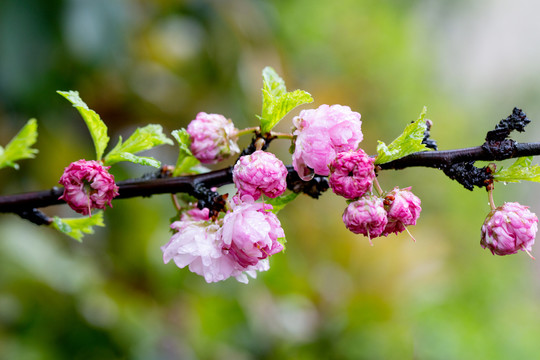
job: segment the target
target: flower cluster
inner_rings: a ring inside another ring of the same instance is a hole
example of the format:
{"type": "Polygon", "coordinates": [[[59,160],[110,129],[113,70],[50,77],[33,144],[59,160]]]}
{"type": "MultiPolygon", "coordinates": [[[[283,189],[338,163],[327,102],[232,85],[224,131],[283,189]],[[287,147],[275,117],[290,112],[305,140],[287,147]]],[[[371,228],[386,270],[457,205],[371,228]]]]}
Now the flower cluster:
{"type": "Polygon", "coordinates": [[[406,226],[415,225],[421,210],[421,200],[411,192],[410,188],[400,189],[396,187],[382,198],[372,195],[366,195],[348,205],[343,214],[343,221],[348,229],[354,233],[359,234],[363,234],[371,239],[380,236],[387,236],[392,233],[398,234],[406,229],[406,226]]]}
{"type": "Polygon", "coordinates": [[[115,183],[114,176],[107,171],[110,167],[104,167],[101,163],[92,160],[88,161],[82,159],[70,164],[65,170],[58,183],[64,186],[64,193],[60,198],[67,202],[70,207],[77,212],[85,215],[89,215],[92,209],[105,209],[106,205],[112,206],[110,201],[118,195],[118,187],[115,183]]]}
{"type": "Polygon", "coordinates": [[[362,234],[370,238],[402,232],[410,225],[415,225],[421,211],[420,199],[410,192],[410,188],[403,189],[395,188],[383,197],[378,197],[372,194],[372,188],[376,177],[374,164],[375,160],[358,147],[363,138],[361,127],[360,114],[352,111],[349,107],[338,105],[322,105],[317,109],[305,110],[293,119],[294,126],[295,144],[293,156],[293,166],[302,179],[308,180],[313,174],[329,175],[329,184],[335,194],[352,201],[344,211],[343,220],[347,228],[357,234],[362,234]]]}
{"type": "MultiPolygon", "coordinates": [[[[208,283],[221,281],[234,276],[239,282],[248,283],[247,275],[256,278],[256,271],[265,271],[269,269],[268,257],[283,250],[283,246],[280,242],[285,236],[280,223],[275,214],[271,213],[272,206],[254,202],[250,199],[232,205],[232,210],[218,221],[199,219],[190,215],[184,217],[180,220],[173,223],[171,227],[175,232],[168,243],[162,247],[164,263],[168,263],[172,259],[180,269],[188,266],[189,270],[204,277],[208,283]]],[[[201,215],[200,211],[195,213],[201,215]]]]}
{"type": "MultiPolygon", "coordinates": [[[[210,210],[193,208],[183,213],[179,221],[174,222],[171,227],[175,232],[168,243],[162,247],[164,263],[173,260],[180,269],[188,266],[189,270],[204,277],[207,282],[215,282],[234,277],[241,282],[248,283],[248,276],[256,277],[256,271],[265,271],[269,269],[268,257],[283,250],[284,232],[276,215],[270,211],[274,208],[267,204],[254,202],[264,195],[270,198],[275,198],[283,194],[287,187],[286,179],[288,171],[284,164],[274,154],[257,149],[252,153],[239,158],[232,171],[232,178],[238,192],[229,205],[230,210],[221,217],[209,218],[210,210]]],[[[199,113],[187,128],[191,142],[191,150],[194,156],[203,163],[216,163],[223,160],[227,157],[239,152],[236,142],[238,133],[231,121],[218,114],[199,113]]]]}

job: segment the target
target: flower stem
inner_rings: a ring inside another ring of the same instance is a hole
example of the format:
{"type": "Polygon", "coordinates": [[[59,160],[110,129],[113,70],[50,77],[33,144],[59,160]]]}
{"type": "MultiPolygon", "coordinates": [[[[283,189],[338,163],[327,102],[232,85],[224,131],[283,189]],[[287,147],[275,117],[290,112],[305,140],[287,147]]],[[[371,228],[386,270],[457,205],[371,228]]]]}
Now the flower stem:
{"type": "Polygon", "coordinates": [[[270,132],[270,134],[273,138],[274,137],[282,139],[288,139],[292,140],[293,139],[293,135],[289,133],[274,132],[270,132]]]}
{"type": "Polygon", "coordinates": [[[493,184],[490,184],[487,189],[488,193],[489,203],[492,210],[495,210],[496,208],[493,197],[493,184]]]}
{"type": "Polygon", "coordinates": [[[416,242],[416,240],[406,226],[405,225],[405,229],[409,236],[412,238],[413,242],[416,242]]]}
{"type": "Polygon", "coordinates": [[[380,196],[383,194],[383,191],[376,177],[374,179],[373,185],[374,184],[377,191],[380,196]]]}
{"type": "Polygon", "coordinates": [[[243,130],[238,130],[236,134],[238,136],[240,136],[248,134],[255,132],[260,131],[260,127],[248,127],[250,128],[241,129],[243,130]]]}
{"type": "Polygon", "coordinates": [[[171,193],[171,197],[175,208],[176,208],[177,211],[180,211],[181,207],[179,203],[175,193],[171,193]]]}
{"type": "Polygon", "coordinates": [[[523,248],[522,248],[530,257],[532,260],[535,260],[535,258],[527,249],[523,248]]]}
{"type": "Polygon", "coordinates": [[[265,144],[265,140],[262,138],[258,138],[255,142],[255,148],[257,151],[262,149],[265,144]]]}

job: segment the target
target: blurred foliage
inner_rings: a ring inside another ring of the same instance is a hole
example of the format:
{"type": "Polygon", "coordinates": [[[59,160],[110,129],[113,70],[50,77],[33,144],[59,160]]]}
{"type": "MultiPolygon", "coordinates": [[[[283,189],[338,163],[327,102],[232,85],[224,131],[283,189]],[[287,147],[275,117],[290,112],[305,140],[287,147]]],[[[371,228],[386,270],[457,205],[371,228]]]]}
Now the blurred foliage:
{"type": "MultiPolygon", "coordinates": [[[[405,235],[376,239],[372,248],[366,239],[347,232],[340,220],[346,202],[328,193],[317,201],[302,196],[279,213],[287,236],[287,252],[272,257],[270,270],[246,286],[232,280],[208,286],[201,277],[162,263],[160,247],[169,240],[168,220],[175,212],[168,196],[118,201],[104,215],[106,225],[80,243],[46,228],[37,227],[13,215],[0,216],[0,359],[519,359],[534,358],[540,349],[536,336],[540,331],[538,266],[522,254],[497,258],[479,247],[480,226],[489,209],[486,194],[480,190],[469,192],[433,169],[410,169],[380,174],[382,188],[412,186],[424,209],[418,225],[412,228],[417,244],[405,235]]],[[[311,106],[340,103],[362,113],[365,151],[374,154],[378,139],[390,143],[426,104],[434,124],[431,133],[442,149],[480,145],[486,133],[516,105],[523,107],[531,119],[539,117],[537,68],[540,61],[520,62],[533,57],[535,46],[523,47],[525,55],[513,56],[498,46],[535,41],[522,17],[535,13],[526,1],[515,5],[520,15],[512,18],[513,8],[505,13],[498,2],[362,0],[341,0],[336,2],[239,0],[144,1],[140,0],[5,0],[0,3],[0,144],[6,144],[32,116],[38,119],[37,159],[20,161],[20,170],[4,169],[0,173],[0,194],[6,194],[55,187],[62,171],[71,161],[94,156],[92,141],[80,117],[55,91],[61,89],[75,89],[108,125],[110,138],[127,137],[137,125],[162,124],[167,134],[188,124],[200,110],[232,117],[238,127],[254,126],[261,103],[261,70],[270,65],[285,79],[288,89],[306,89],[316,101],[311,106]],[[507,26],[519,18],[521,26],[507,26]]],[[[496,201],[520,201],[539,213],[537,188],[524,184],[495,188],[496,201]]],[[[118,180],[139,176],[149,170],[123,163],[112,169],[118,180]]],[[[164,145],[148,154],[168,163],[175,163],[178,149],[164,145]]],[[[74,215],[65,205],[44,209],[48,214],[68,217],[74,215]]],[[[290,163],[286,145],[276,141],[271,147],[286,163],[290,163]]],[[[540,131],[534,123],[518,140],[538,138],[540,131]]],[[[291,123],[284,120],[277,128],[288,132],[291,123]]]]}

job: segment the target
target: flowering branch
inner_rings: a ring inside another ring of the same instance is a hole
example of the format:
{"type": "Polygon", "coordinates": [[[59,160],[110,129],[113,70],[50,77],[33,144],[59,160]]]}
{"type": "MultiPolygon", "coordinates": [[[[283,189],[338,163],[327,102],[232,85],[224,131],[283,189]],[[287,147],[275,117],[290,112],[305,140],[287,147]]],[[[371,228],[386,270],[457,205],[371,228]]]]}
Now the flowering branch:
{"type": "MultiPolygon", "coordinates": [[[[436,142],[430,138],[431,121],[427,119],[425,106],[418,119],[406,126],[402,134],[389,144],[379,141],[376,155],[369,155],[359,146],[363,139],[361,114],[344,105],[322,105],[315,109],[302,110],[293,120],[292,132],[287,134],[272,131],[279,121],[295,107],[312,101],[311,95],[301,90],[287,91],[283,80],[270,67],[263,70],[263,105],[259,126],[238,130],[231,120],[219,114],[198,113],[185,129],[174,130],[171,134],[179,145],[179,155],[175,166],[161,166],[160,160],[135,154],[160,145],[173,143],[163,134],[161,126],[153,124],[138,129],[124,141],[120,136],[116,146],[105,153],[110,140],[105,123],[80,98],[77,92],[60,92],[81,114],[91,134],[96,151],[96,160],[79,159],[66,167],[58,183],[64,187],[21,194],[0,196],[0,213],[14,213],[36,225],[48,225],[81,242],[84,233],[93,233],[93,226],[104,226],[102,212],[91,212],[111,205],[112,200],[171,193],[176,215],[172,224],[173,234],[168,243],[161,247],[164,262],[174,261],[179,268],[187,267],[210,283],[233,277],[242,282],[269,268],[268,258],[284,249],[285,235],[276,214],[300,193],[316,198],[331,187],[334,194],[348,200],[341,219],[348,230],[371,239],[409,231],[406,227],[415,225],[422,209],[420,199],[411,192],[411,187],[382,190],[377,180],[380,171],[420,166],[439,169],[471,191],[475,186],[488,188],[492,209],[482,228],[481,245],[497,255],[513,254],[521,250],[529,253],[537,231],[537,217],[524,206],[512,202],[496,208],[492,196],[494,181],[518,182],[522,180],[540,181],[540,166],[532,165],[532,157],[540,154],[540,143],[518,143],[508,138],[514,130],[521,132],[530,121],[521,109],[516,108],[492,130],[487,133],[484,144],[477,147],[439,151],[436,142]],[[160,169],[140,178],[116,182],[109,168],[120,160],[160,169]],[[286,166],[267,148],[276,139],[291,140],[292,165],[286,166]],[[87,217],[68,218],[50,217],[38,209],[65,202],[75,211],[87,217]],[[494,163],[481,168],[474,165],[476,161],[499,161],[518,157],[510,167],[498,169],[494,163]],[[238,155],[234,166],[210,171],[202,165],[213,164],[238,155]],[[233,183],[237,194],[218,194],[216,188],[233,183]],[[252,142],[241,151],[238,145],[239,136],[252,134],[252,142]]],[[[4,149],[0,147],[0,166],[16,166],[14,161],[34,156],[35,150],[30,148],[37,137],[33,122],[4,149]]]]}

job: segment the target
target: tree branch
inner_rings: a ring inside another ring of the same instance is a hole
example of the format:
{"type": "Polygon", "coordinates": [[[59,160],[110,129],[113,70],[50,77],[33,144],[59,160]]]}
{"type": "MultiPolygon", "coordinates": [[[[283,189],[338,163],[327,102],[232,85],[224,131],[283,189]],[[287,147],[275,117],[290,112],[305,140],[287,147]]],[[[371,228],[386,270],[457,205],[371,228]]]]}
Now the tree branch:
{"type": "Polygon", "coordinates": [[[397,170],[409,167],[418,167],[416,166],[439,168],[457,163],[472,161],[496,161],[519,157],[540,155],[540,142],[534,143],[514,143],[515,147],[513,151],[505,156],[501,160],[483,146],[443,151],[434,151],[418,152],[390,162],[378,165],[383,170],[393,169],[397,170]]]}
{"type": "MultiPolygon", "coordinates": [[[[146,179],[148,178],[126,180],[116,183],[119,187],[119,195],[115,199],[124,199],[136,197],[149,197],[156,194],[173,193],[187,193],[200,199],[197,188],[202,185],[208,189],[232,183],[232,167],[201,174],[189,176],[146,179]]],[[[393,161],[379,165],[380,170],[397,170],[412,167],[428,167],[440,169],[444,171],[456,164],[478,161],[490,161],[501,160],[499,156],[483,146],[442,151],[428,151],[415,153],[393,161]]],[[[30,211],[34,209],[65,203],[58,199],[63,193],[63,188],[54,187],[48,190],[11,195],[0,196],[0,213],[21,213],[30,211]]],[[[515,143],[512,152],[505,154],[504,159],[540,155],[540,142],[536,143],[515,143]]],[[[295,173],[291,165],[287,166],[289,173],[295,173]]]]}

